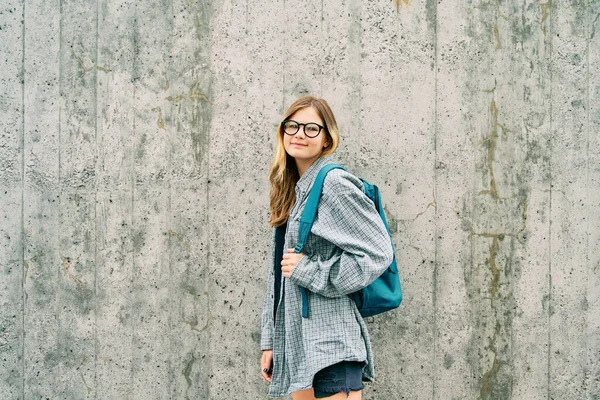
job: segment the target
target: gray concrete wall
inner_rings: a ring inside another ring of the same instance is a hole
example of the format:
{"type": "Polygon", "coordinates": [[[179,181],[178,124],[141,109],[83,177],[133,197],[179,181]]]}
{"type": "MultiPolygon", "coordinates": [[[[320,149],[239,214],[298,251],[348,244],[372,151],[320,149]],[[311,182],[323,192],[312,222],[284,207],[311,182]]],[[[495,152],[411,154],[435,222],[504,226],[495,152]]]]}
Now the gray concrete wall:
{"type": "Polygon", "coordinates": [[[267,388],[259,374],[259,317],[268,269],[268,169],[274,144],[274,130],[284,109],[298,95],[309,92],[329,100],[343,132],[338,157],[352,172],[382,187],[406,296],[400,309],[369,320],[377,364],[377,383],[366,387],[364,399],[600,399],[600,33],[600,1],[362,1],[358,0],[293,2],[78,0],[2,0],[0,18],[0,398],[197,399],[264,399],[267,388]]]}

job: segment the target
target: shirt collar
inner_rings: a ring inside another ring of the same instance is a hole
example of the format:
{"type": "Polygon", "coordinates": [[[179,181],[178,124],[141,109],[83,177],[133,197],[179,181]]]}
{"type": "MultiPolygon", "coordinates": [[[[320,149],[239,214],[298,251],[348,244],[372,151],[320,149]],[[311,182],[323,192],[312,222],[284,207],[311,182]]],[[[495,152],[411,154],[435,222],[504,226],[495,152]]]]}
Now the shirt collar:
{"type": "Polygon", "coordinates": [[[313,163],[305,172],[300,178],[296,184],[296,192],[300,191],[301,193],[305,193],[310,186],[313,182],[316,177],[322,166],[333,162],[332,157],[329,155],[325,156],[322,156],[317,159],[313,163]]]}

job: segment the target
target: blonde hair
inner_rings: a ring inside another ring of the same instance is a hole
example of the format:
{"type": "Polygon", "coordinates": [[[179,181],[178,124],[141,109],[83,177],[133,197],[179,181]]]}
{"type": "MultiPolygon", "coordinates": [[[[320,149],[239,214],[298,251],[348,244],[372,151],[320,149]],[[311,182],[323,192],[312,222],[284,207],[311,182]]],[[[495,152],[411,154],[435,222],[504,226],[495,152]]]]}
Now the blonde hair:
{"type": "MultiPolygon", "coordinates": [[[[280,122],[277,132],[275,153],[269,171],[269,179],[271,183],[270,198],[270,225],[274,227],[282,225],[287,222],[291,209],[295,202],[295,186],[300,177],[294,158],[287,154],[284,145],[284,133],[280,122]]],[[[325,156],[333,153],[339,145],[339,130],[333,113],[326,100],[310,96],[302,96],[292,103],[283,116],[282,122],[301,109],[311,107],[316,111],[322,120],[325,127],[324,131],[328,144],[323,150],[320,156],[325,156]]]]}

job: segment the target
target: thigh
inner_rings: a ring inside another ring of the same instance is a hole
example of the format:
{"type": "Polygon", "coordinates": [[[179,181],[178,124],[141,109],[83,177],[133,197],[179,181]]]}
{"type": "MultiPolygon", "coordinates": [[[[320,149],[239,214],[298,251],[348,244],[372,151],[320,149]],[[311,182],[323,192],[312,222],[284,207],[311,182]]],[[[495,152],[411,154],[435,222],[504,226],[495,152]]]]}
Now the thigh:
{"type": "Polygon", "coordinates": [[[332,400],[361,400],[362,398],[362,390],[358,390],[360,391],[350,391],[348,395],[344,392],[340,392],[331,396],[325,397],[323,397],[323,399],[332,400]]]}
{"type": "MultiPolygon", "coordinates": [[[[325,398],[331,400],[362,400],[362,390],[357,391],[350,391],[349,396],[344,392],[340,392],[331,396],[325,398]]],[[[314,396],[314,392],[313,388],[304,390],[298,391],[291,394],[292,400],[317,400],[314,396]]]]}
{"type": "Polygon", "coordinates": [[[356,400],[361,399],[363,386],[362,381],[362,371],[364,364],[363,362],[352,362],[344,361],[325,368],[316,374],[313,381],[314,397],[317,399],[347,399],[356,400]]]}
{"type": "Polygon", "coordinates": [[[313,387],[308,389],[294,392],[291,394],[292,400],[315,400],[313,387]]]}

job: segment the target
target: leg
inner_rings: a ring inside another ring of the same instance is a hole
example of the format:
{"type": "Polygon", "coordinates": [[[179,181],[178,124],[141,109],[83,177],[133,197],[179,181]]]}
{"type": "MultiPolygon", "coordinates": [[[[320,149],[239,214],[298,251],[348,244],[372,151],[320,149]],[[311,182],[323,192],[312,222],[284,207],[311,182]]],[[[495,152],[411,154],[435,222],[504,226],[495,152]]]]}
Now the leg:
{"type": "Polygon", "coordinates": [[[303,390],[294,392],[291,394],[292,400],[315,400],[313,388],[303,390]]]}
{"type": "Polygon", "coordinates": [[[362,398],[362,390],[358,390],[360,391],[350,391],[349,395],[347,396],[345,392],[340,392],[331,396],[322,399],[335,400],[361,400],[362,398]]]}
{"type": "MultiPolygon", "coordinates": [[[[345,392],[341,392],[328,397],[325,399],[336,400],[362,400],[362,390],[357,391],[351,391],[348,397],[345,392]]],[[[304,390],[298,391],[291,394],[292,400],[317,400],[314,396],[314,390],[311,388],[304,390]]]]}

